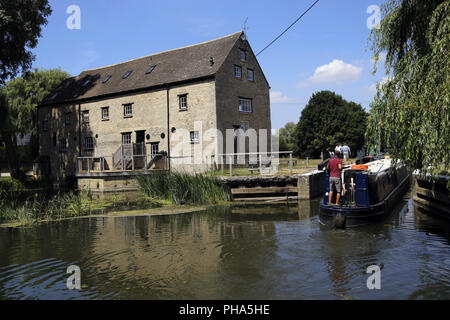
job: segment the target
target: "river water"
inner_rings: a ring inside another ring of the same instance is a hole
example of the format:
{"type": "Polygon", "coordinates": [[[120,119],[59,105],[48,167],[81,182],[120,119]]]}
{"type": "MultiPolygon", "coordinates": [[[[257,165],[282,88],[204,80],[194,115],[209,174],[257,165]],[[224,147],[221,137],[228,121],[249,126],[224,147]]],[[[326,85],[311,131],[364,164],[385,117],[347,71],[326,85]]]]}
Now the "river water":
{"type": "Polygon", "coordinates": [[[216,207],[205,212],[165,216],[109,217],[83,218],[50,223],[28,228],[0,229],[0,299],[450,299],[450,223],[416,212],[409,192],[389,217],[377,224],[352,230],[333,230],[321,225],[318,219],[318,200],[302,201],[299,206],[216,207]],[[71,274],[65,273],[70,265],[79,266],[81,274],[81,290],[69,290],[66,283],[71,274]],[[369,290],[367,286],[369,275],[366,268],[376,264],[380,269],[380,289],[369,290]]]}

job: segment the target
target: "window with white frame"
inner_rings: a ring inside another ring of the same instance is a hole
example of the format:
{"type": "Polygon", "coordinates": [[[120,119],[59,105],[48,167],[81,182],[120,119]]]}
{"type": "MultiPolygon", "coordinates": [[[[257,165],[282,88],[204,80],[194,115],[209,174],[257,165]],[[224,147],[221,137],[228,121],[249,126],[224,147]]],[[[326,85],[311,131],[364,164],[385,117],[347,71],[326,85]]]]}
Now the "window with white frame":
{"type": "Polygon", "coordinates": [[[127,145],[131,144],[131,133],[122,133],[122,144],[127,145]]]}
{"type": "Polygon", "coordinates": [[[65,113],[65,124],[66,126],[70,125],[71,119],[71,114],[72,113],[69,112],[65,113]]]}
{"type": "Polygon", "coordinates": [[[240,58],[242,62],[246,62],[247,60],[247,51],[242,49],[240,49],[240,58]]]}
{"type": "Polygon", "coordinates": [[[124,117],[132,117],[132,104],[124,104],[124,117]]]}
{"type": "Polygon", "coordinates": [[[184,95],[179,95],[179,110],[182,111],[186,111],[188,109],[187,100],[187,94],[182,94],[184,95]]]}
{"type": "Polygon", "coordinates": [[[67,141],[64,137],[64,139],[60,139],[59,142],[59,152],[67,152],[67,141]]]}
{"type": "Polygon", "coordinates": [[[92,151],[94,148],[94,141],[93,137],[85,137],[84,146],[85,151],[92,151]]]}
{"type": "Polygon", "coordinates": [[[81,115],[81,116],[83,123],[89,123],[89,110],[86,110],[82,112],[81,115]]]}
{"type": "Polygon", "coordinates": [[[194,144],[196,144],[200,142],[199,139],[199,131],[191,131],[190,134],[190,142],[194,144]]]}
{"type": "Polygon", "coordinates": [[[109,120],[109,107],[102,107],[101,110],[101,114],[102,120],[109,120]]]}
{"type": "Polygon", "coordinates": [[[239,111],[245,113],[252,113],[252,99],[244,98],[239,98],[239,111]]]}
{"type": "Polygon", "coordinates": [[[158,155],[159,149],[159,142],[155,142],[157,143],[151,143],[151,156],[154,157],[157,153],[158,155]]]}
{"type": "Polygon", "coordinates": [[[85,110],[87,111],[82,111],[82,122],[85,123],[89,123],[89,110],[85,110]]]}
{"type": "Polygon", "coordinates": [[[254,79],[254,70],[252,69],[247,69],[247,75],[248,81],[252,81],[253,83],[254,79]]]}
{"type": "Polygon", "coordinates": [[[235,77],[241,79],[242,77],[242,67],[240,66],[235,65],[234,68],[234,73],[235,77]]]}

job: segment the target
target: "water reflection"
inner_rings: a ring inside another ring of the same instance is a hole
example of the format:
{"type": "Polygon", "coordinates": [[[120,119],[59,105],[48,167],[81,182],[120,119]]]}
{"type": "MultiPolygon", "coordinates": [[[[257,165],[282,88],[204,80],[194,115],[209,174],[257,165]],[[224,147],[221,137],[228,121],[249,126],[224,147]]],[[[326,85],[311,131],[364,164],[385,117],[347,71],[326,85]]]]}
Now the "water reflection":
{"type": "Polygon", "coordinates": [[[89,218],[51,223],[32,228],[0,230],[0,298],[7,299],[35,298],[48,299],[92,298],[101,299],[349,299],[449,298],[450,271],[449,266],[449,226],[416,213],[411,200],[406,197],[387,219],[378,224],[353,230],[333,230],[320,225],[318,221],[319,200],[303,201],[296,205],[216,207],[205,212],[170,216],[89,218]],[[83,288],[80,292],[66,289],[66,268],[73,263],[81,267],[83,288]],[[366,268],[374,263],[382,268],[382,290],[371,291],[366,288],[366,268]]]}

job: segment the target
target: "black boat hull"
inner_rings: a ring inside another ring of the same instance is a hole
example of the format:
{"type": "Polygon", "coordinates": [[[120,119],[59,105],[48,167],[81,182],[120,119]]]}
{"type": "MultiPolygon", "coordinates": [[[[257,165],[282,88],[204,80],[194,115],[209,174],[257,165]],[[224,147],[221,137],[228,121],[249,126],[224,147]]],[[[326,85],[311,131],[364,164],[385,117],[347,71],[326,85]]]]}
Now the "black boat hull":
{"type": "Polygon", "coordinates": [[[344,228],[346,227],[351,228],[366,225],[378,221],[391,211],[410,187],[410,177],[409,173],[383,200],[376,204],[372,205],[356,207],[350,207],[332,206],[325,204],[323,200],[321,201],[319,219],[321,223],[330,227],[344,228]]]}

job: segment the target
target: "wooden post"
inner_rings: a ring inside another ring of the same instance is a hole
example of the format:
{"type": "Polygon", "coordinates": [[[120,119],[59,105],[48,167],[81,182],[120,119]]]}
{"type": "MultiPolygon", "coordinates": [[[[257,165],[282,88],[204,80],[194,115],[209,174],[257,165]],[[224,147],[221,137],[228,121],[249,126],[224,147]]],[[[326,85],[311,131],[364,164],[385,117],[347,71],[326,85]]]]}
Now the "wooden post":
{"type": "Polygon", "coordinates": [[[222,162],[221,160],[222,163],[221,164],[221,173],[223,177],[224,173],[225,159],[225,158],[222,154],[221,158],[222,162]]]}
{"type": "Polygon", "coordinates": [[[122,167],[122,171],[124,171],[124,156],[123,149],[123,145],[121,145],[121,159],[122,167]]]}
{"type": "Polygon", "coordinates": [[[309,157],[306,158],[307,164],[308,168],[309,166],[309,157]]]}
{"type": "MultiPolygon", "coordinates": [[[[135,169],[135,167],[134,160],[135,162],[134,151],[134,146],[132,142],[131,147],[131,153],[132,167],[132,171],[136,170],[135,169]]],[[[137,145],[136,143],[136,147],[137,149],[137,145]]]]}
{"type": "Polygon", "coordinates": [[[292,155],[292,153],[290,153],[289,156],[289,161],[290,175],[292,175],[293,171],[292,155]]]}
{"type": "Polygon", "coordinates": [[[230,160],[229,167],[229,172],[230,170],[229,174],[231,178],[232,176],[232,161],[233,163],[232,158],[230,155],[229,160],[230,160]]]}
{"type": "Polygon", "coordinates": [[[259,166],[260,176],[262,173],[262,156],[263,155],[259,154],[259,166]]]}

